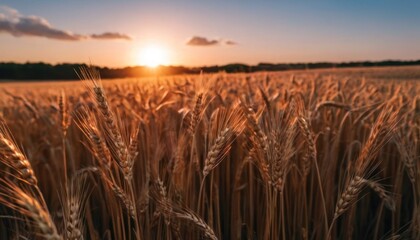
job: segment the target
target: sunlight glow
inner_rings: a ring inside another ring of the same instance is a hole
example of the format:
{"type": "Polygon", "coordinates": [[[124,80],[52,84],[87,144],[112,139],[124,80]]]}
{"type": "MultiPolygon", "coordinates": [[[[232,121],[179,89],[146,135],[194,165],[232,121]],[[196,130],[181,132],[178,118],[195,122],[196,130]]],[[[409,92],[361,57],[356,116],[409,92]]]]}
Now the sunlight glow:
{"type": "Polygon", "coordinates": [[[152,46],[148,46],[138,52],[138,64],[143,65],[154,68],[158,66],[159,65],[163,65],[168,64],[168,58],[167,53],[164,48],[154,45],[152,46]]]}

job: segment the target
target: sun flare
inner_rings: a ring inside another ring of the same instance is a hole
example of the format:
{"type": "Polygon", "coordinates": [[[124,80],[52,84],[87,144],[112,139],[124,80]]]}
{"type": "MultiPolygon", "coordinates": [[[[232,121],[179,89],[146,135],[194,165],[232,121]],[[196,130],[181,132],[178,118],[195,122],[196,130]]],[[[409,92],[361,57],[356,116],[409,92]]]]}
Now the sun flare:
{"type": "Polygon", "coordinates": [[[160,65],[164,65],[168,63],[168,56],[166,50],[160,46],[152,45],[153,46],[148,46],[139,51],[138,56],[138,64],[143,65],[154,68],[160,65]]]}

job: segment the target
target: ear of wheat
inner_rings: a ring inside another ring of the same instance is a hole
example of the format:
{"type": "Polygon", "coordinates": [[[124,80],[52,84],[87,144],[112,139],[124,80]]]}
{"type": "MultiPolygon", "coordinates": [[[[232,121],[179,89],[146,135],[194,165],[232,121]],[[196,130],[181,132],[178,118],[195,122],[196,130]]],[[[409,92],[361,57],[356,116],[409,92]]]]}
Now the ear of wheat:
{"type": "MultiPolygon", "coordinates": [[[[395,112],[382,111],[375,123],[372,129],[368,139],[364,146],[360,155],[355,163],[356,176],[350,180],[337,203],[334,218],[335,219],[337,218],[348,209],[351,204],[355,201],[363,186],[367,184],[377,192],[382,191],[382,189],[372,182],[368,180],[369,175],[369,171],[373,171],[376,166],[372,164],[374,158],[378,155],[379,151],[390,139],[393,135],[397,122],[397,116],[395,112]],[[370,164],[374,167],[369,168],[370,164]]],[[[386,203],[392,208],[391,200],[387,198],[386,203]]]]}
{"type": "Polygon", "coordinates": [[[64,201],[62,201],[64,217],[64,229],[66,239],[77,240],[82,240],[85,238],[84,227],[84,213],[87,199],[89,195],[90,187],[86,180],[86,172],[74,175],[70,182],[68,183],[67,190],[64,195],[65,197],[64,201]]]}
{"type": "Polygon", "coordinates": [[[123,172],[125,178],[130,182],[132,178],[132,173],[133,159],[130,159],[129,149],[125,141],[124,141],[119,127],[118,127],[116,118],[109,105],[107,99],[104,89],[100,81],[99,73],[96,69],[92,68],[80,68],[79,77],[84,80],[85,83],[92,95],[101,114],[101,119],[103,120],[106,132],[105,137],[108,138],[107,142],[110,146],[111,152],[114,153],[119,165],[123,172]]]}
{"type": "Polygon", "coordinates": [[[218,109],[213,116],[213,132],[217,133],[213,143],[208,152],[205,161],[203,171],[203,176],[207,176],[210,172],[212,170],[221,163],[228,153],[232,143],[239,134],[241,134],[244,129],[244,118],[242,113],[238,107],[234,107],[233,109],[218,109]]]}
{"type": "Polygon", "coordinates": [[[0,180],[1,187],[0,190],[0,203],[20,213],[26,218],[30,219],[30,221],[25,221],[25,223],[30,224],[29,227],[33,229],[33,232],[35,236],[37,235],[49,240],[62,240],[62,237],[58,234],[56,226],[51,217],[47,209],[43,205],[43,203],[38,200],[36,196],[29,192],[24,190],[11,181],[5,180],[0,180]]]}
{"type": "Polygon", "coordinates": [[[18,174],[21,181],[28,184],[32,185],[33,187],[37,187],[37,182],[38,182],[31,165],[27,158],[23,154],[19,149],[12,139],[5,125],[0,122],[0,160],[1,162],[15,170],[16,174],[18,174]]]}
{"type": "Polygon", "coordinates": [[[207,239],[216,240],[218,239],[213,230],[204,220],[191,210],[187,208],[183,207],[180,207],[174,204],[167,200],[160,198],[161,199],[156,199],[156,200],[159,205],[159,209],[163,212],[164,212],[170,216],[184,220],[185,220],[193,224],[202,230],[204,234],[207,239]]]}

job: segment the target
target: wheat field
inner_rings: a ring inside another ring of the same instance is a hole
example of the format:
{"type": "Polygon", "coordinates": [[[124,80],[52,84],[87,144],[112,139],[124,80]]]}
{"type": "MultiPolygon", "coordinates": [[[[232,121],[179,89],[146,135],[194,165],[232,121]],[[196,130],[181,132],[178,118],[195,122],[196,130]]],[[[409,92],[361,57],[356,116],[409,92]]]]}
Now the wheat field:
{"type": "Polygon", "coordinates": [[[391,68],[384,70],[307,71],[279,73],[192,75],[116,81],[100,80],[100,73],[93,68],[76,69],[82,80],[69,83],[0,84],[0,239],[312,239],[420,239],[419,183],[420,129],[420,87],[417,69],[391,68]]]}

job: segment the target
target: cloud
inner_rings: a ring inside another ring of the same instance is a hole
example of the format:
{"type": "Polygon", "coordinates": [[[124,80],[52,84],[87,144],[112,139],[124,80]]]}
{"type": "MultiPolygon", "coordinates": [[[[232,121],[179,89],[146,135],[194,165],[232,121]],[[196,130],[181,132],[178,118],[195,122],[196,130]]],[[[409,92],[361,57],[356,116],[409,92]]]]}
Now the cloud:
{"type": "Polygon", "coordinates": [[[7,15],[12,16],[18,16],[19,14],[19,12],[15,9],[5,6],[0,6],[0,14],[1,16],[1,12],[2,12],[7,15]]]}
{"type": "Polygon", "coordinates": [[[217,45],[221,42],[218,40],[210,40],[204,37],[197,36],[193,36],[188,40],[186,44],[190,46],[208,46],[217,45]]]}
{"type": "Polygon", "coordinates": [[[104,39],[108,40],[115,39],[132,40],[129,36],[124,34],[111,32],[107,32],[99,34],[95,34],[87,35],[74,33],[70,31],[62,30],[54,27],[44,18],[37,16],[24,16],[20,14],[17,10],[4,6],[0,6],[0,33],[4,32],[16,37],[34,36],[57,40],[77,41],[89,39],[104,39]]]}
{"type": "Polygon", "coordinates": [[[225,43],[227,45],[237,45],[238,43],[234,41],[230,40],[226,40],[225,43]]]}
{"type": "Polygon", "coordinates": [[[115,39],[132,40],[132,38],[128,35],[119,33],[111,32],[104,32],[106,33],[98,34],[93,34],[92,33],[91,38],[96,39],[101,39],[106,40],[115,39]]]}
{"type": "Polygon", "coordinates": [[[5,32],[10,34],[16,37],[29,36],[35,36],[48,38],[52,39],[63,40],[69,40],[73,41],[85,39],[87,37],[82,35],[72,33],[72,32],[60,30],[52,27],[45,19],[38,17],[34,16],[24,17],[20,16],[17,21],[11,21],[7,18],[0,18],[0,32],[5,32]]]}
{"type": "Polygon", "coordinates": [[[209,39],[205,37],[197,36],[192,36],[186,43],[187,45],[192,46],[211,46],[223,44],[228,45],[237,45],[238,43],[234,41],[230,40],[223,40],[209,39]]]}

